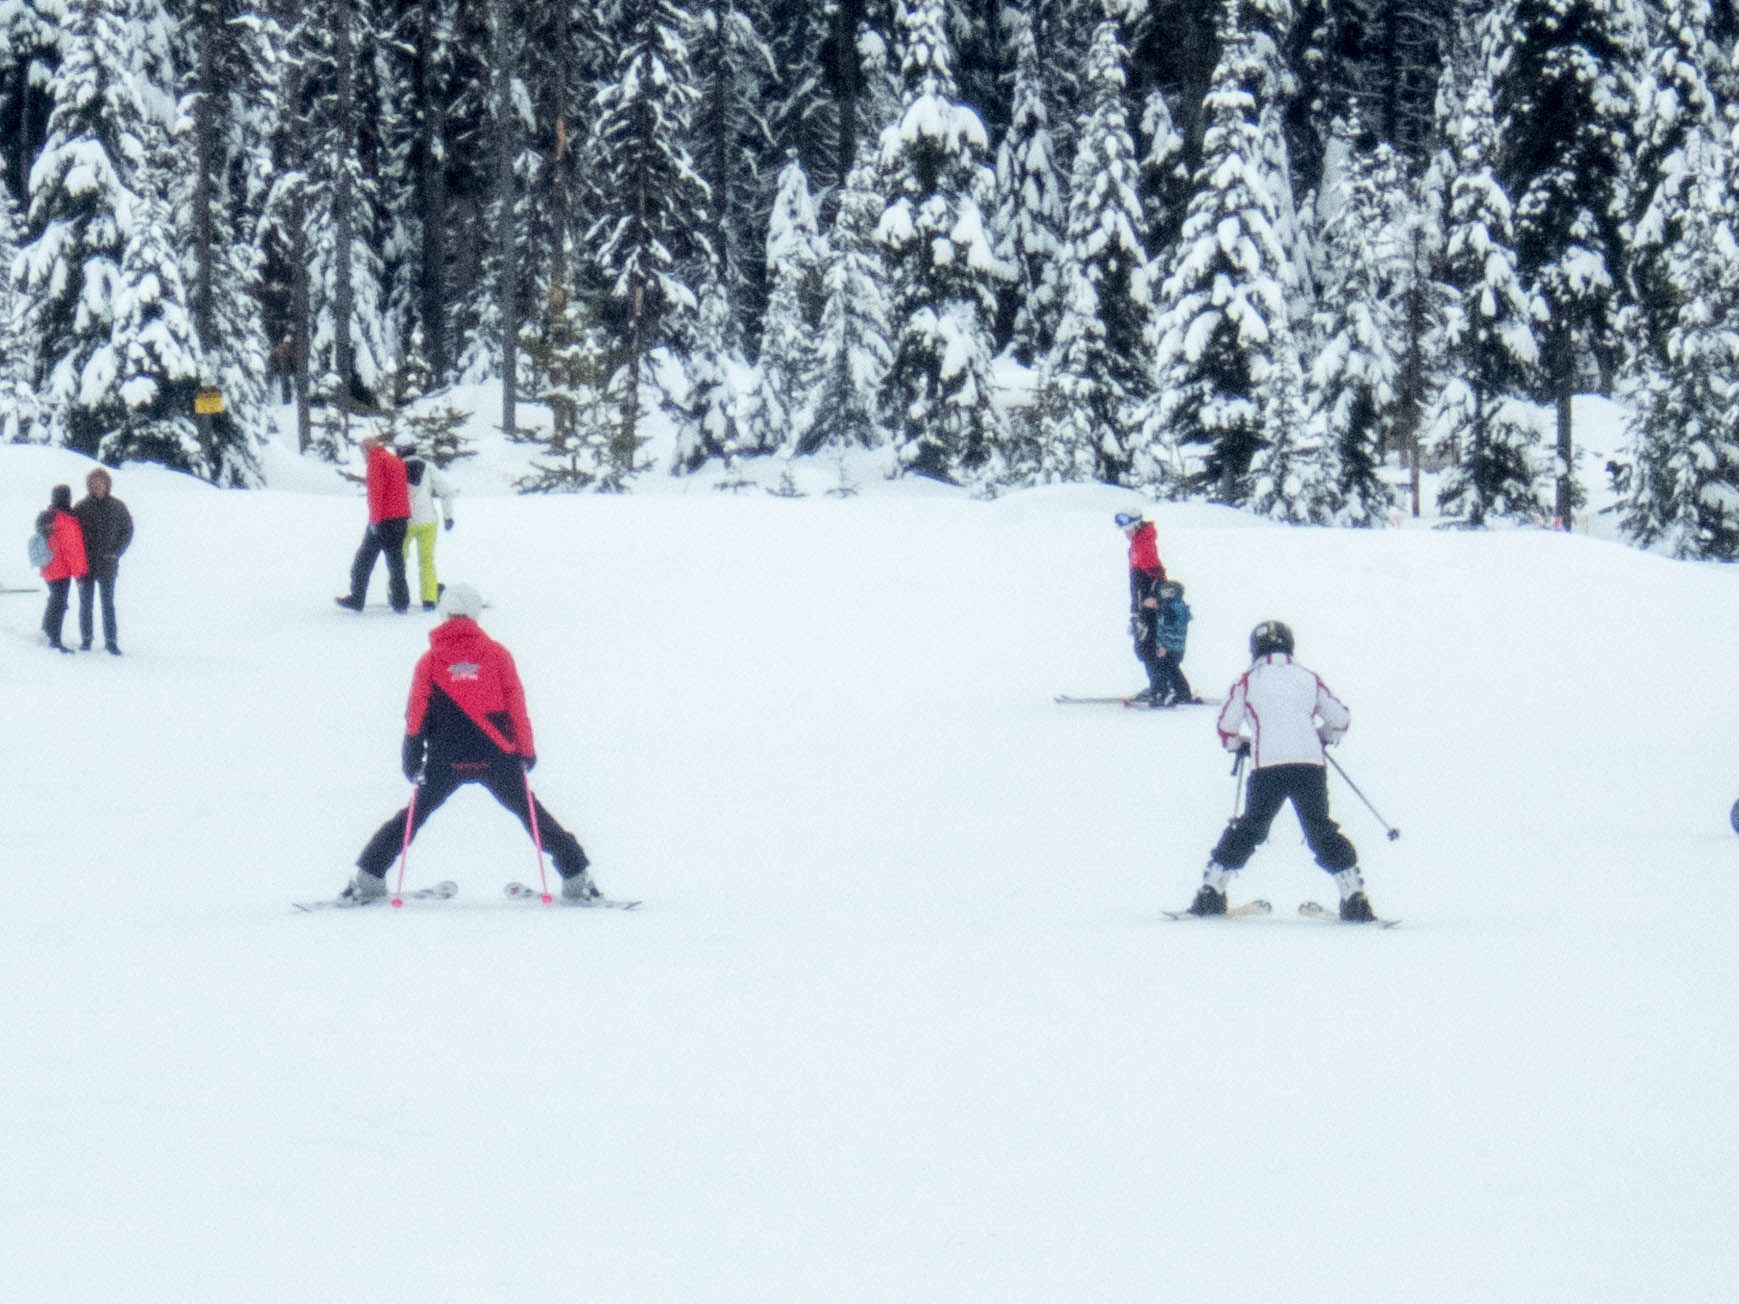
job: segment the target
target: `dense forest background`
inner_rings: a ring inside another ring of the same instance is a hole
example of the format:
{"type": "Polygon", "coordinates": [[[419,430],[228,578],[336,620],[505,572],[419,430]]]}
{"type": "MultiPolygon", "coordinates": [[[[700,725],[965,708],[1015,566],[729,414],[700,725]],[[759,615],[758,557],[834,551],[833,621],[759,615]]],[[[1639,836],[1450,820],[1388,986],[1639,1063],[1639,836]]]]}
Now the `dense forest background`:
{"type": "Polygon", "coordinates": [[[1417,504],[1420,466],[1442,469],[1439,509],[1474,526],[1496,516],[1570,521],[1577,499],[1574,393],[1614,394],[1630,416],[1630,453],[1617,463],[1628,537],[1685,557],[1739,556],[1739,16],[1730,0],[434,0],[0,0],[0,439],[64,445],[110,461],[152,459],[229,486],[256,484],[269,404],[294,401],[304,447],[339,456],[352,412],[395,412],[454,383],[500,379],[504,429],[540,447],[526,490],[623,489],[652,469],[643,447],[655,407],[679,432],[664,473],[756,456],[886,445],[902,470],[982,488],[1097,479],[1165,497],[1201,496],[1293,521],[1379,524],[1417,504]],[[1540,409],[1555,413],[1556,451],[1540,447],[1540,409]],[[1013,403],[1001,378],[1017,365],[1031,381],[1013,403]]]}

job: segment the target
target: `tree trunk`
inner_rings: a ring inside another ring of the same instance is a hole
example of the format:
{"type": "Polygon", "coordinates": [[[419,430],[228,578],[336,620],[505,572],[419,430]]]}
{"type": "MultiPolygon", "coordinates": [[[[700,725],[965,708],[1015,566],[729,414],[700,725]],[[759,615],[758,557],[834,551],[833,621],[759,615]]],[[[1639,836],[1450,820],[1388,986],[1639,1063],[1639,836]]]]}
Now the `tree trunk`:
{"type": "Polygon", "coordinates": [[[511,100],[510,19],[506,0],[497,0],[492,9],[491,57],[494,82],[495,147],[494,206],[501,338],[502,378],[502,428],[510,437],[516,429],[518,323],[514,175],[515,133],[513,129],[515,110],[511,100]]]}
{"type": "MultiPolygon", "coordinates": [[[[204,0],[197,14],[197,82],[194,109],[196,164],[194,195],[195,258],[194,325],[201,351],[199,380],[206,385],[214,382],[213,360],[217,345],[214,306],[214,178],[217,131],[212,53],[221,33],[214,0],[204,0]]],[[[212,415],[195,413],[200,443],[208,465],[216,469],[212,415]]]]}
{"type": "Polygon", "coordinates": [[[443,151],[445,121],[444,106],[437,88],[434,24],[435,3],[420,5],[419,45],[420,73],[418,88],[420,116],[419,143],[421,155],[419,183],[422,220],[421,275],[420,294],[424,352],[436,385],[447,381],[452,364],[447,347],[446,310],[446,249],[447,197],[443,151]]]}
{"type": "Polygon", "coordinates": [[[335,129],[338,137],[333,193],[335,261],[334,276],[334,364],[338,381],[336,400],[345,418],[346,435],[351,404],[351,387],[354,375],[352,251],[355,235],[352,165],[357,136],[355,123],[353,49],[349,6],[339,5],[335,27],[336,117],[335,129]]]}

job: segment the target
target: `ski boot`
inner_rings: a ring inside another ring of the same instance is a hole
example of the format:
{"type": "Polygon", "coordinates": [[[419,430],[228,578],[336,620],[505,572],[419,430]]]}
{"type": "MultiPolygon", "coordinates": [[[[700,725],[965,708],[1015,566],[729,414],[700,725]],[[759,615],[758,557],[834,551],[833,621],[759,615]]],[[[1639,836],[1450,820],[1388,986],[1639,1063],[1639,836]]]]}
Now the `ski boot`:
{"type": "Polygon", "coordinates": [[[1198,917],[1221,916],[1227,914],[1227,897],[1224,891],[1204,883],[1199,889],[1194,901],[1187,909],[1187,913],[1198,917]]]}
{"type": "Polygon", "coordinates": [[[1340,919],[1344,922],[1356,922],[1360,923],[1375,922],[1376,918],[1368,899],[1363,891],[1356,891],[1349,896],[1341,900],[1339,909],[1340,919]]]}
{"type": "Polygon", "coordinates": [[[583,868],[576,873],[563,878],[561,896],[565,902],[583,904],[599,899],[602,894],[591,879],[587,870],[583,868]]]}
{"type": "Polygon", "coordinates": [[[381,899],[388,895],[383,878],[359,869],[340,894],[339,899],[347,903],[360,905],[381,899]]]}

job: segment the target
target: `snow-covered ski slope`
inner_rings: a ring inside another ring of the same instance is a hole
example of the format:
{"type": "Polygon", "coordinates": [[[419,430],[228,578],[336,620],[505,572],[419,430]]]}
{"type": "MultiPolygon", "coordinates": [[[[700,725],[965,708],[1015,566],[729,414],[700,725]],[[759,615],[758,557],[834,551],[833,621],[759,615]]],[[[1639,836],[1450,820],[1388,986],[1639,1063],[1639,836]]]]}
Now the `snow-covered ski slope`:
{"type": "MultiPolygon", "coordinates": [[[[1331,790],[1392,933],[1319,925],[1294,915],[1300,899],[1333,900],[1287,813],[1232,894],[1274,900],[1274,917],[1179,926],[1158,912],[1187,902],[1234,793],[1210,713],[1058,708],[1053,695],[1133,690],[1117,492],[1077,486],[978,502],[929,484],[870,482],[851,500],[730,495],[657,478],[634,496],[525,499],[494,491],[478,465],[441,547],[445,576],[476,582],[493,604],[483,624],[516,652],[538,734],[538,794],[585,842],[605,891],[647,903],[634,914],[525,908],[500,890],[537,872],[519,827],[475,790],[458,795],[411,848],[409,883],[459,880],[459,898],[409,909],[295,913],[289,904],[339,890],[364,839],[407,795],[396,766],[404,691],[432,618],[335,609],[364,509],[321,470],[271,492],[220,492],[137,466],[115,476],[140,528],[120,584],[123,658],[54,656],[36,643],[40,598],[0,596],[0,1102],[0,1248],[9,1299],[70,1302],[305,1301],[1454,1301],[1728,1301],[1737,1279],[1739,843],[1725,821],[1739,787],[1738,572],[1537,531],[1287,531],[1210,507],[1159,507],[1161,549],[1197,612],[1186,669],[1201,692],[1225,691],[1255,620],[1280,616],[1354,714],[1339,760],[1403,836],[1393,844],[1337,778],[1331,790]]],[[[80,483],[87,464],[65,453],[0,447],[0,515],[17,539],[0,580],[21,583],[29,520],[57,479],[80,483]]]]}

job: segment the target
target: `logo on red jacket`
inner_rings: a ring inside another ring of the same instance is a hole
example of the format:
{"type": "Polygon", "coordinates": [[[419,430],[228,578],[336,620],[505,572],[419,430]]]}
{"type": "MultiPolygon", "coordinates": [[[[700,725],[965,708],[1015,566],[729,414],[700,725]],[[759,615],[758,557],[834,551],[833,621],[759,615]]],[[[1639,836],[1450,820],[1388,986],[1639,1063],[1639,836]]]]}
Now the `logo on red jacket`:
{"type": "Polygon", "coordinates": [[[480,678],[481,667],[477,663],[465,662],[457,662],[449,665],[448,670],[449,676],[455,680],[476,680],[480,678]]]}

